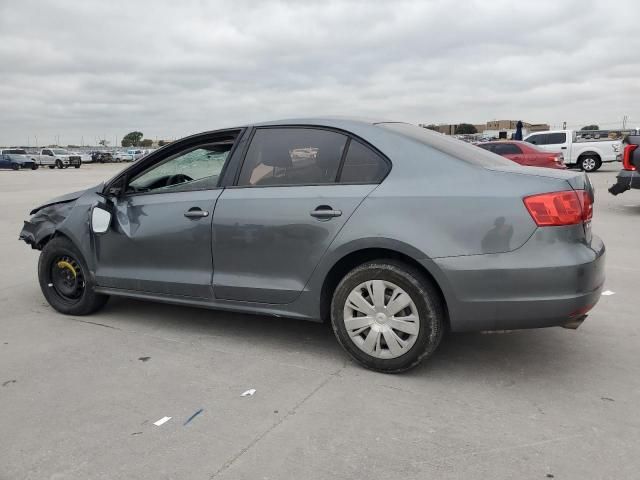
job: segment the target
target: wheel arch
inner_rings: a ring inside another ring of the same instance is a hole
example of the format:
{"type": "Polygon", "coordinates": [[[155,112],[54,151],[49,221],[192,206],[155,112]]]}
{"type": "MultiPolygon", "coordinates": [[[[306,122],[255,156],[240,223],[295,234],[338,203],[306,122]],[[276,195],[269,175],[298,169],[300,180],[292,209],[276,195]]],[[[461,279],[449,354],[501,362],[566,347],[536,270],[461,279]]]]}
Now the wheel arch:
{"type": "Polygon", "coordinates": [[[323,322],[329,319],[331,299],[336,288],[341,279],[352,269],[368,261],[383,259],[395,260],[406,264],[418,270],[431,283],[438,293],[445,312],[446,329],[449,329],[450,313],[450,302],[446,299],[450,296],[445,293],[448,287],[443,288],[444,281],[440,272],[436,272],[435,266],[431,269],[425,266],[424,256],[415,256],[410,254],[402,248],[394,248],[386,244],[385,246],[371,246],[355,249],[337,258],[324,276],[320,294],[320,315],[323,322]],[[421,258],[422,262],[416,258],[421,258]]]}
{"type": "Polygon", "coordinates": [[[601,155],[596,151],[590,150],[588,151],[582,152],[578,157],[578,161],[579,161],[585,157],[593,156],[594,157],[601,161],[601,155]]]}

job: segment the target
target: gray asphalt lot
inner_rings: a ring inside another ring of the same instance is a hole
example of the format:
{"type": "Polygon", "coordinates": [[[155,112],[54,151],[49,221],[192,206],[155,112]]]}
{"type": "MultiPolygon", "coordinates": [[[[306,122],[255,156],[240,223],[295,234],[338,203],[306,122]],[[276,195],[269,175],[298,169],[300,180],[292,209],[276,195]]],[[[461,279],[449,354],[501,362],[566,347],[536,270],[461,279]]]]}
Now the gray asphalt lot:
{"type": "Polygon", "coordinates": [[[426,479],[482,478],[501,479],[636,479],[640,470],[640,249],[640,190],[613,197],[606,192],[621,164],[612,164],[590,176],[597,190],[593,228],[608,246],[606,287],[616,294],[604,297],[578,331],[557,328],[505,333],[450,335],[432,359],[404,375],[386,375],[370,372],[352,363],[340,349],[328,326],[284,319],[233,314],[113,298],[104,310],[90,317],[61,316],[50,308],[39,290],[36,272],[38,253],[16,239],[30,208],[54,196],[87,187],[112,176],[122,165],[86,165],[77,170],[0,171],[0,479],[426,479]],[[152,424],[166,415],[173,418],[161,426],[152,424]],[[185,426],[185,421],[199,409],[204,411],[185,426]],[[254,396],[240,397],[249,388],[257,389],[254,396]]]}

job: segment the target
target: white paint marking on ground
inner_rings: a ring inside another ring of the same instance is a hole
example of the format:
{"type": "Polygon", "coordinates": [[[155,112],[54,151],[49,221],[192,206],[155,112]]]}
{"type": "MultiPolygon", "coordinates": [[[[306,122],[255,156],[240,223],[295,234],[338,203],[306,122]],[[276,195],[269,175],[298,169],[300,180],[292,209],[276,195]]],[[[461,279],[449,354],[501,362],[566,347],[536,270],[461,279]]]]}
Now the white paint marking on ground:
{"type": "Polygon", "coordinates": [[[165,423],[171,419],[173,417],[171,417],[166,416],[155,422],[154,421],[154,425],[159,426],[163,425],[165,423]]]}
{"type": "Polygon", "coordinates": [[[256,389],[250,389],[241,394],[242,397],[251,396],[255,395],[256,389]]]}
{"type": "Polygon", "coordinates": [[[607,296],[614,295],[615,293],[615,292],[608,290],[604,291],[603,291],[601,295],[603,296],[607,296]]]}

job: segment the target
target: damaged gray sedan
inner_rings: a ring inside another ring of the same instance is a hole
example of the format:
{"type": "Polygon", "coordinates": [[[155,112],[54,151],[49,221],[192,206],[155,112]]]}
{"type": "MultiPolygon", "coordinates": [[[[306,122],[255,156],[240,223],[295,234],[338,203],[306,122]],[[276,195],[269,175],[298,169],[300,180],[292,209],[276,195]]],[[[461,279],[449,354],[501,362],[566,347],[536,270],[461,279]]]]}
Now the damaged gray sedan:
{"type": "Polygon", "coordinates": [[[358,362],[377,371],[396,372],[410,368],[435,351],[444,332],[565,326],[576,328],[599,299],[604,279],[605,246],[591,231],[593,190],[585,173],[522,167],[489,152],[409,124],[339,119],[312,119],[264,123],[198,134],[159,149],[104,184],[58,198],[32,210],[19,237],[41,253],[38,268],[40,286],[48,302],[62,314],[85,315],[101,309],[112,295],[224,310],[282,316],[315,321],[330,320],[340,345],[358,362]]]}

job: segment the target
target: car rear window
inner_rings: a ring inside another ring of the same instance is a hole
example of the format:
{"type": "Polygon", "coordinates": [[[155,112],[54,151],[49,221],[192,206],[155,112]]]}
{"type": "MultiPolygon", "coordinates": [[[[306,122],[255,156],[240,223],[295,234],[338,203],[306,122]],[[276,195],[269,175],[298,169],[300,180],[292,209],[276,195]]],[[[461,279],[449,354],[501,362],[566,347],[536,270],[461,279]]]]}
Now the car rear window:
{"type": "Polygon", "coordinates": [[[513,166],[513,162],[500,156],[487,151],[470,144],[443,134],[437,133],[427,129],[410,124],[385,122],[376,124],[381,127],[399,134],[420,143],[462,160],[468,163],[483,167],[496,167],[505,166],[509,167],[513,166]]]}
{"type": "Polygon", "coordinates": [[[377,153],[372,150],[355,139],[351,139],[339,179],[340,183],[362,183],[369,184],[380,183],[389,171],[389,165],[387,161],[377,153]]]}

